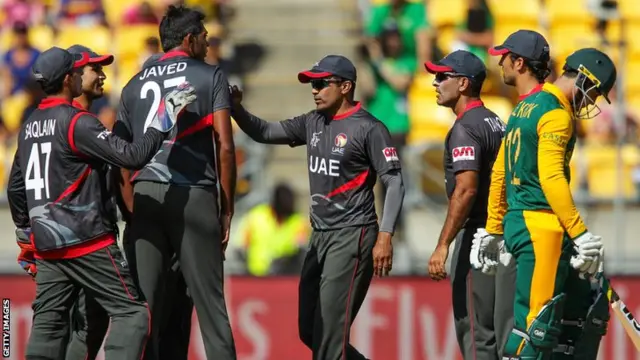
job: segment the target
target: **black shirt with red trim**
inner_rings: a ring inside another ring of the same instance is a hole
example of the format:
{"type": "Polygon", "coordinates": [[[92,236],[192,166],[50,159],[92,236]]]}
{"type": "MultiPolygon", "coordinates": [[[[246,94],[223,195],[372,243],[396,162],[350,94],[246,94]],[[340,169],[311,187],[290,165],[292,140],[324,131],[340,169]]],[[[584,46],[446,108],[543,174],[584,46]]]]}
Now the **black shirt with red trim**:
{"type": "Polygon", "coordinates": [[[216,159],[213,136],[214,113],[230,107],[228,82],[220,67],[189,57],[185,52],[173,51],[165,54],[157,60],[151,62],[130,80],[122,91],[114,132],[124,138],[135,141],[143,136],[157,111],[160,99],[177,86],[187,81],[196,88],[198,100],[186,107],[170,137],[162,146],[160,150],[152,160],[138,172],[133,174],[132,181],[147,181],[186,186],[215,186],[217,181],[216,170],[216,159]]]}
{"type": "Polygon", "coordinates": [[[109,165],[121,167],[139,167],[145,164],[159,148],[166,136],[155,129],[137,144],[130,144],[108,131],[95,116],[60,98],[46,98],[22,125],[18,137],[18,145],[11,171],[7,193],[14,222],[18,228],[31,227],[36,255],[45,258],[67,258],[81,256],[113,243],[117,230],[117,214],[113,195],[114,191],[109,175],[109,165]]]}
{"type": "Polygon", "coordinates": [[[319,230],[337,229],[347,227],[373,224],[377,222],[373,189],[378,176],[401,168],[399,159],[388,130],[382,123],[358,104],[350,111],[330,119],[315,110],[281,123],[293,147],[306,144],[311,197],[311,205],[310,212],[312,227],[319,230]]]}
{"type": "Polygon", "coordinates": [[[482,101],[471,101],[462,113],[458,114],[457,118],[445,139],[444,162],[445,181],[447,195],[450,199],[456,187],[456,174],[463,171],[474,171],[478,173],[478,187],[476,197],[468,217],[468,221],[480,226],[486,223],[488,198],[492,166],[496,159],[505,129],[505,125],[497,115],[485,107],[482,101]]]}

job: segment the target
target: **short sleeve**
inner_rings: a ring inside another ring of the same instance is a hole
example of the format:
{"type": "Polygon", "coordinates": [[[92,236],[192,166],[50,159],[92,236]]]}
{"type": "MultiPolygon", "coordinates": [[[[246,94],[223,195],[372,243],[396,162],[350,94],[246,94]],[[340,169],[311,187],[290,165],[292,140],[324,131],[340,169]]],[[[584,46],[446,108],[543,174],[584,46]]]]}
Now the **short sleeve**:
{"type": "Polygon", "coordinates": [[[129,142],[133,141],[133,134],[131,129],[130,120],[129,114],[124,102],[124,96],[120,102],[117,110],[116,117],[116,121],[114,125],[113,130],[114,134],[123,139],[129,142]]]}
{"type": "Polygon", "coordinates": [[[222,70],[218,68],[218,70],[214,73],[213,94],[213,112],[221,110],[230,108],[230,93],[228,81],[222,70]]]}
{"type": "Polygon", "coordinates": [[[303,145],[307,143],[307,134],[306,127],[310,114],[305,114],[293,118],[293,119],[284,120],[280,122],[286,134],[290,141],[290,146],[294,147],[303,145]]]}
{"type": "Polygon", "coordinates": [[[481,155],[482,150],[480,144],[475,135],[473,135],[470,129],[459,123],[455,123],[453,127],[449,141],[447,150],[450,154],[454,173],[470,170],[473,171],[480,171],[482,162],[481,155]]]}
{"type": "Polygon", "coordinates": [[[366,150],[372,166],[375,170],[378,176],[382,175],[391,171],[401,169],[401,165],[397,150],[393,144],[388,129],[380,122],[375,122],[373,126],[367,134],[365,141],[366,150]]]}

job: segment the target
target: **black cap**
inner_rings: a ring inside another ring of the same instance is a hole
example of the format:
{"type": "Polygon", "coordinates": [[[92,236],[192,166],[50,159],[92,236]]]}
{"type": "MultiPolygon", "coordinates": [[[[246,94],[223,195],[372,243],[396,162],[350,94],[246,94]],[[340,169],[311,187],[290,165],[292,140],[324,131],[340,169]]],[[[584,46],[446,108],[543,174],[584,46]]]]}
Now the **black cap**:
{"type": "Polygon", "coordinates": [[[89,53],[75,54],[71,54],[66,50],[56,47],[52,47],[39,55],[32,68],[34,77],[38,82],[44,85],[51,84],[56,84],[62,81],[65,75],[69,74],[73,69],[83,67],[89,63],[89,53]]]}
{"type": "Polygon", "coordinates": [[[80,45],[73,45],[66,50],[72,54],[78,54],[87,53],[89,57],[88,64],[99,64],[104,66],[111,65],[114,61],[114,56],[109,54],[105,55],[100,55],[96,53],[87,47],[80,45]]]}
{"type": "Polygon", "coordinates": [[[474,80],[483,81],[486,77],[486,67],[482,61],[482,60],[472,53],[464,50],[456,50],[437,62],[426,62],[425,67],[427,71],[434,74],[448,72],[454,73],[468,77],[474,80]]]}
{"type": "Polygon", "coordinates": [[[298,75],[298,80],[302,83],[309,83],[311,80],[323,78],[331,76],[336,76],[346,80],[349,80],[355,82],[357,77],[355,67],[351,61],[345,57],[340,55],[328,55],[315,64],[310,70],[301,72],[298,75]]]}
{"type": "Polygon", "coordinates": [[[489,49],[489,54],[496,56],[501,56],[510,52],[527,59],[537,61],[549,61],[550,57],[550,50],[548,42],[540,33],[530,30],[519,30],[509,35],[502,45],[499,45],[489,49]]]}

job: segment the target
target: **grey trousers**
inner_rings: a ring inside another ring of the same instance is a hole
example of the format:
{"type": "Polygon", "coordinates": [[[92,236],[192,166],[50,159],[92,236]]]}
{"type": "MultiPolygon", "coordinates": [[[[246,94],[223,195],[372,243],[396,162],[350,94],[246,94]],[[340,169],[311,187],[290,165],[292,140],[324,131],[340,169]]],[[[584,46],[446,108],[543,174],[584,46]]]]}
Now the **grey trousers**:
{"type": "Polygon", "coordinates": [[[27,347],[26,356],[27,360],[36,359],[45,359],[58,360],[64,358],[70,329],[70,311],[81,289],[104,309],[111,318],[111,328],[105,343],[105,356],[107,360],[139,360],[142,355],[148,335],[149,325],[148,309],[145,303],[139,299],[137,290],[129,273],[127,265],[116,243],[108,247],[78,258],[59,260],[37,260],[38,272],[36,276],[36,297],[32,306],[34,312],[32,330],[27,347]]]}
{"type": "Polygon", "coordinates": [[[458,343],[464,360],[493,360],[502,358],[502,350],[513,327],[513,307],[515,292],[516,271],[515,260],[508,268],[500,265],[495,276],[484,275],[481,271],[471,269],[469,257],[474,233],[478,228],[472,225],[464,228],[457,236],[451,264],[452,300],[455,326],[458,343]]]}
{"type": "Polygon", "coordinates": [[[365,357],[349,344],[350,328],[364,300],[373,276],[373,262],[372,251],[377,237],[378,229],[377,225],[351,227],[335,230],[320,231],[314,230],[311,236],[310,246],[302,268],[299,286],[299,335],[303,343],[313,351],[312,360],[365,360],[365,357]]]}

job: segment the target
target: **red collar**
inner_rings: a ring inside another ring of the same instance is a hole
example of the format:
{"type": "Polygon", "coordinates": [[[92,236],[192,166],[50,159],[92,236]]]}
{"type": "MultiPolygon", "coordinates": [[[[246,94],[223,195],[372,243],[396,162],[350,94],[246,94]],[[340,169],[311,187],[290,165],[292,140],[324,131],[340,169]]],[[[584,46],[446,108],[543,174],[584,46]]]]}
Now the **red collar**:
{"type": "Polygon", "coordinates": [[[175,50],[165,53],[159,60],[159,61],[163,61],[171,58],[178,57],[189,57],[189,56],[186,52],[179,50],[175,50]]]}
{"type": "Polygon", "coordinates": [[[74,107],[75,107],[81,110],[86,110],[82,104],[75,100],[73,100],[71,105],[74,107]]]}
{"type": "Polygon", "coordinates": [[[468,103],[461,113],[458,114],[456,120],[460,119],[466,112],[472,109],[479,107],[484,106],[483,102],[480,100],[475,100],[468,103]]]}
{"type": "Polygon", "coordinates": [[[337,115],[336,114],[333,118],[333,120],[342,120],[350,116],[351,116],[361,109],[361,102],[355,102],[355,106],[350,110],[344,113],[337,115]]]}
{"type": "Polygon", "coordinates": [[[63,98],[57,97],[52,97],[50,98],[46,98],[42,100],[38,106],[38,109],[46,109],[54,107],[61,105],[71,105],[71,103],[70,102],[63,98]]]}
{"type": "Polygon", "coordinates": [[[530,96],[543,90],[544,83],[541,84],[539,84],[535,87],[529,92],[523,95],[520,95],[518,99],[521,101],[530,96]]]}

